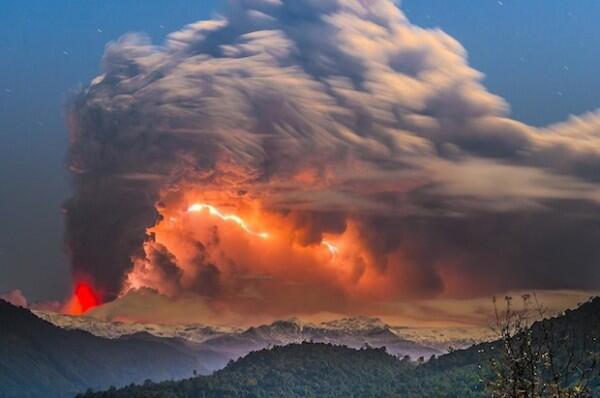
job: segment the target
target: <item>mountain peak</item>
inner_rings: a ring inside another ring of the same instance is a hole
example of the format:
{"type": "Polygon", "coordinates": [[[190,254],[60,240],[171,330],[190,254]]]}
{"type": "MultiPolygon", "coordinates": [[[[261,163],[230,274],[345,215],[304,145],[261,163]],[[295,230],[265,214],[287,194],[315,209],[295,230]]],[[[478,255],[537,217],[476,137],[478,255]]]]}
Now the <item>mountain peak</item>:
{"type": "Polygon", "coordinates": [[[326,329],[343,330],[364,331],[376,329],[387,329],[390,327],[378,318],[374,317],[360,316],[355,316],[321,323],[319,326],[326,329]]]}

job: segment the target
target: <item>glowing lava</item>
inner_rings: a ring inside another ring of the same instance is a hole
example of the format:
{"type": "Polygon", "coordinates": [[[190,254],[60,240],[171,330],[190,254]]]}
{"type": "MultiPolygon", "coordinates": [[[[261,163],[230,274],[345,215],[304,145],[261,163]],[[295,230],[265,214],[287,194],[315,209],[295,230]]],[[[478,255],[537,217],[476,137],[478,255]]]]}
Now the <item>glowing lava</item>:
{"type": "Polygon", "coordinates": [[[226,214],[223,213],[213,206],[206,204],[194,204],[188,208],[187,213],[195,213],[204,211],[208,211],[211,215],[215,216],[225,221],[229,221],[233,222],[237,224],[245,231],[249,234],[265,239],[269,238],[269,234],[265,232],[256,232],[251,229],[244,220],[237,216],[236,215],[226,214]]]}
{"type": "Polygon", "coordinates": [[[72,315],[80,315],[97,306],[101,304],[99,294],[94,291],[91,285],[85,282],[78,282],[76,285],[73,298],[71,299],[69,311],[72,315]]]}

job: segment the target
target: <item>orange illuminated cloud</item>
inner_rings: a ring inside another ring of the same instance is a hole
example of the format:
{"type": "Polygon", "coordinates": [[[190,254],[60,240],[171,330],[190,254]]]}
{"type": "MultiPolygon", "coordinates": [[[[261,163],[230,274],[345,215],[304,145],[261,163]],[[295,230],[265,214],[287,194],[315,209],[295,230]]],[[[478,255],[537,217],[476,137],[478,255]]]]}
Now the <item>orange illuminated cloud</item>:
{"type": "MultiPolygon", "coordinates": [[[[212,197],[192,187],[187,187],[171,197],[166,196],[157,209],[161,214],[160,221],[147,232],[153,239],[144,246],[144,255],[133,259],[133,268],[128,274],[122,289],[122,294],[135,289],[150,288],[168,296],[173,297],[192,291],[211,298],[214,305],[251,307],[267,299],[277,307],[294,306],[307,299],[296,300],[306,286],[317,285],[320,292],[344,291],[347,280],[355,280],[351,270],[353,266],[344,266],[352,256],[353,245],[342,240],[342,232],[314,235],[304,220],[264,208],[259,201],[251,197],[225,199],[212,197]],[[304,232],[295,226],[303,223],[304,232]],[[290,290],[295,292],[288,297],[290,290]]],[[[327,296],[319,299],[315,295],[313,299],[315,309],[320,301],[331,301],[327,296]]]]}
{"type": "Polygon", "coordinates": [[[225,221],[231,221],[237,224],[244,230],[248,233],[265,239],[269,238],[269,234],[265,232],[256,232],[251,229],[243,219],[238,216],[229,214],[225,214],[213,206],[208,204],[201,203],[197,203],[190,206],[187,211],[191,213],[206,211],[210,214],[219,218],[225,221]]]}
{"type": "MultiPolygon", "coordinates": [[[[187,212],[190,213],[196,213],[206,211],[211,215],[219,218],[224,221],[230,221],[235,223],[246,232],[251,235],[257,236],[264,239],[268,239],[271,235],[266,232],[257,232],[250,228],[246,222],[239,216],[231,214],[225,214],[214,206],[203,203],[196,203],[188,207],[187,212]]],[[[323,240],[321,244],[327,248],[333,257],[339,252],[338,248],[332,241],[323,240]]]]}

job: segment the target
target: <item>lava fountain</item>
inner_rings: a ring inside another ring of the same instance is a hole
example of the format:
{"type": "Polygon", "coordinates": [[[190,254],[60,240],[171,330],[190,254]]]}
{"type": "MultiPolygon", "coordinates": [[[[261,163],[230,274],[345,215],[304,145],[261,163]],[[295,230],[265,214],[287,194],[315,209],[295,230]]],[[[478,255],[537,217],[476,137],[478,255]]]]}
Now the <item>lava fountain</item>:
{"type": "Polygon", "coordinates": [[[68,305],[68,312],[72,315],[81,315],[85,313],[89,310],[101,304],[101,295],[95,291],[91,284],[83,281],[78,281],[75,286],[73,295],[68,305]]]}

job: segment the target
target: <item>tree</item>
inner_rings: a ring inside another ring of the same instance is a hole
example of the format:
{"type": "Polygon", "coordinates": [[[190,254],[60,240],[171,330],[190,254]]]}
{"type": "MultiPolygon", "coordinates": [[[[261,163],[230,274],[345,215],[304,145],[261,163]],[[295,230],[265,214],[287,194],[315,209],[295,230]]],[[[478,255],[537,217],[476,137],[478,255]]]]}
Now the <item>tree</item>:
{"type": "Polygon", "coordinates": [[[499,336],[498,352],[489,355],[489,368],[492,374],[486,385],[488,391],[493,398],[582,398],[593,397],[589,386],[590,382],[597,373],[597,355],[587,349],[588,337],[577,334],[577,328],[567,322],[552,322],[545,318],[546,312],[534,295],[522,295],[522,309],[514,310],[512,297],[505,297],[505,310],[499,311],[496,299],[494,300],[496,324],[494,330],[499,336]]]}

